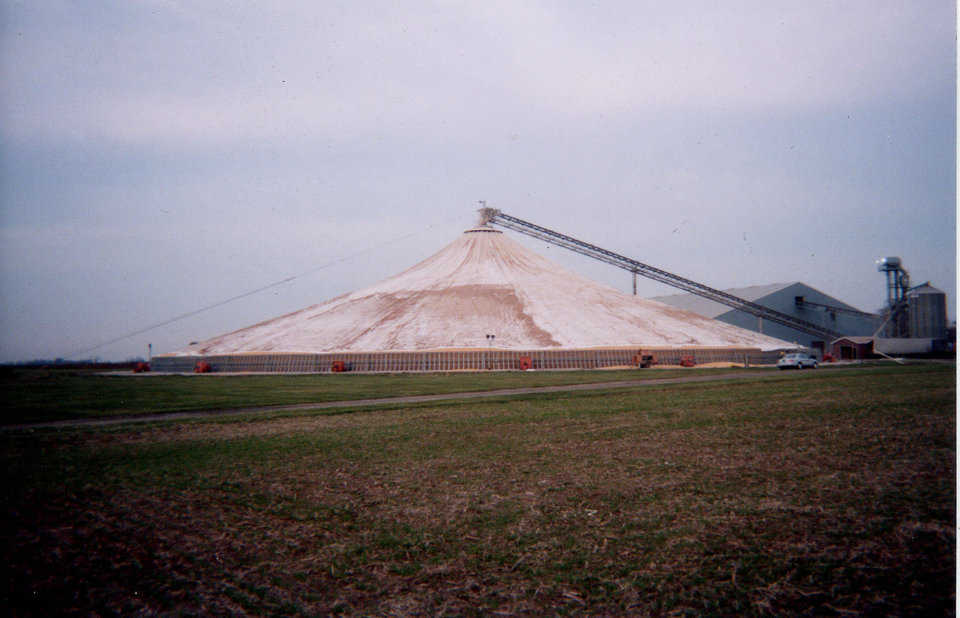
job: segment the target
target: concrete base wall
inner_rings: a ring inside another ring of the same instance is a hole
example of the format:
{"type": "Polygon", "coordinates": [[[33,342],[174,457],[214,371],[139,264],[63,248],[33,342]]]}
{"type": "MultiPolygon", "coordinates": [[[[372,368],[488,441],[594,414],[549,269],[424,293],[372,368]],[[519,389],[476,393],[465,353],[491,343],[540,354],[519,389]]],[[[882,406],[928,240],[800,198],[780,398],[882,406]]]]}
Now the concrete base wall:
{"type": "Polygon", "coordinates": [[[934,351],[934,340],[927,338],[876,338],[874,341],[874,350],[888,355],[903,354],[925,354],[934,351]]]}
{"type": "Polygon", "coordinates": [[[209,364],[213,372],[306,372],[331,373],[335,365],[341,363],[347,372],[421,372],[444,371],[521,370],[525,364],[524,359],[529,359],[529,368],[534,370],[587,369],[636,365],[640,354],[653,354],[658,364],[679,365],[682,358],[690,355],[696,364],[723,362],[758,364],[775,364],[780,352],[763,352],[756,348],[611,348],[606,349],[558,350],[457,350],[357,353],[327,353],[245,354],[194,356],[160,355],[152,358],[151,369],[158,372],[191,373],[199,362],[203,361],[209,364]]]}

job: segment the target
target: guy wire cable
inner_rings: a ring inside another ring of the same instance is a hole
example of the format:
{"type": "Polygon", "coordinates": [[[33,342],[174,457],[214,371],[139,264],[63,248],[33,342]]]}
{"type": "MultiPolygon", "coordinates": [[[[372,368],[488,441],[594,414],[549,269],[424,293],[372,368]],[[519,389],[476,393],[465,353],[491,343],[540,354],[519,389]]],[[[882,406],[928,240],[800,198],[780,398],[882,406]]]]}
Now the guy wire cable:
{"type": "Polygon", "coordinates": [[[76,350],[60,358],[68,359],[92,352],[106,346],[159,328],[227,304],[279,286],[338,264],[423,233],[439,225],[445,225],[455,217],[450,217],[444,220],[429,225],[421,229],[366,248],[358,252],[341,257],[302,272],[237,295],[176,316],[108,340],[91,347],[76,350]]]}

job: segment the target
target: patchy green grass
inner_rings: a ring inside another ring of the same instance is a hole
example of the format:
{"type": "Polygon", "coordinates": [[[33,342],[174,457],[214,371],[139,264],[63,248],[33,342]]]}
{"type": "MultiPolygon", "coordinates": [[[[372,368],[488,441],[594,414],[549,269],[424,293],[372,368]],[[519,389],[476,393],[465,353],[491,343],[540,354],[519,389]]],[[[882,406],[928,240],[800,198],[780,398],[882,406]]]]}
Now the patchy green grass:
{"type": "Polygon", "coordinates": [[[678,375],[715,374],[732,371],[713,369],[678,370],[617,370],[526,372],[469,372],[409,374],[217,375],[109,375],[75,370],[6,368],[0,368],[0,387],[4,394],[0,407],[0,423],[8,424],[89,417],[301,403],[460,392],[535,386],[543,386],[673,377],[678,375]]]}
{"type": "MultiPolygon", "coordinates": [[[[212,375],[184,376],[162,375],[108,375],[79,370],[4,368],[0,369],[0,389],[5,394],[0,403],[0,425],[6,425],[82,418],[148,414],[167,412],[352,400],[374,398],[437,394],[529,387],[697,376],[706,377],[733,372],[768,377],[779,372],[769,369],[682,369],[519,372],[471,372],[403,374],[212,375]]],[[[861,371],[899,371],[905,368],[867,367],[829,368],[828,372],[861,371]]]]}
{"type": "Polygon", "coordinates": [[[952,614],[955,535],[955,381],[953,367],[921,366],[852,371],[822,371],[805,379],[657,386],[603,393],[585,392],[503,401],[282,418],[77,432],[8,433],[0,439],[6,499],[4,513],[5,604],[20,613],[489,614],[493,613],[652,614],[952,614]]]}

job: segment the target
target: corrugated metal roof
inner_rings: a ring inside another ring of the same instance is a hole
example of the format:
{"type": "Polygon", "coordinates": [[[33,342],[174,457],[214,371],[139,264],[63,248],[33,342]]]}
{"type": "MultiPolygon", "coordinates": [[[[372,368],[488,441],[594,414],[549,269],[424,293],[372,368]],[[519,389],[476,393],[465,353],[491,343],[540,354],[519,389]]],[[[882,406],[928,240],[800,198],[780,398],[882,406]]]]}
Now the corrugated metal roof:
{"type": "Polygon", "coordinates": [[[909,290],[907,294],[909,296],[913,295],[928,294],[945,294],[942,290],[938,289],[926,282],[909,290]]]}
{"type": "Polygon", "coordinates": [[[875,338],[871,336],[847,336],[836,339],[830,343],[835,344],[842,341],[850,341],[851,343],[860,344],[860,345],[868,343],[873,342],[875,338]]]}
{"type": "MultiPolygon", "coordinates": [[[[715,318],[732,310],[732,307],[689,293],[654,297],[650,299],[681,309],[693,312],[711,318],[715,318]]],[[[795,284],[796,282],[789,283],[779,283],[727,289],[723,291],[748,301],[754,302],[762,298],[795,284]]]]}

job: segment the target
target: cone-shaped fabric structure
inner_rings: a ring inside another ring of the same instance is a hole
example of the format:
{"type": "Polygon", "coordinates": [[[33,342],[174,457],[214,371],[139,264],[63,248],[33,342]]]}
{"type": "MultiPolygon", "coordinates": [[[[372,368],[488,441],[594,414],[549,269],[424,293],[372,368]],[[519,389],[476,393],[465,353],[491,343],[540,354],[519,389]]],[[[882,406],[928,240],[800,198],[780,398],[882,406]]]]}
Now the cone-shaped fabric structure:
{"type": "Polygon", "coordinates": [[[771,350],[789,347],[789,343],[652,301],[631,296],[576,275],[529,250],[497,230],[481,227],[469,230],[439,252],[407,270],[373,286],[191,346],[177,354],[196,355],[259,353],[302,353],[485,348],[491,344],[486,335],[495,335],[491,345],[499,349],[576,349],[625,346],[660,347],[731,346],[771,350]]]}

